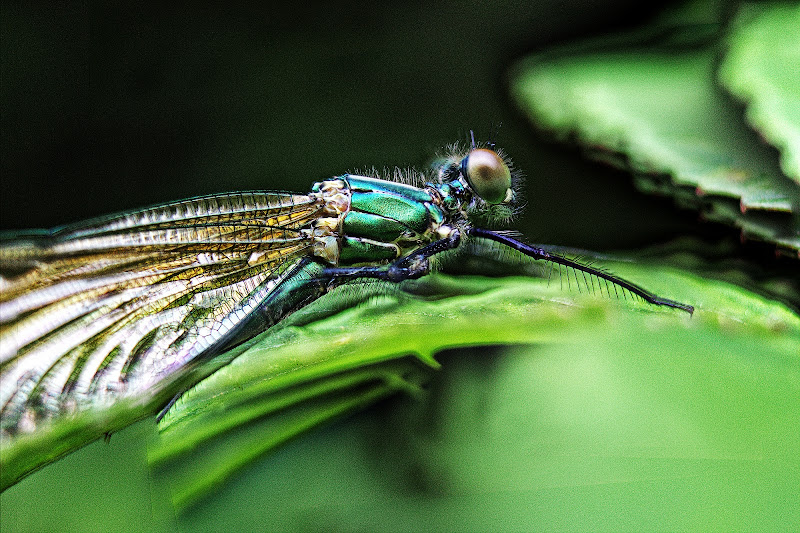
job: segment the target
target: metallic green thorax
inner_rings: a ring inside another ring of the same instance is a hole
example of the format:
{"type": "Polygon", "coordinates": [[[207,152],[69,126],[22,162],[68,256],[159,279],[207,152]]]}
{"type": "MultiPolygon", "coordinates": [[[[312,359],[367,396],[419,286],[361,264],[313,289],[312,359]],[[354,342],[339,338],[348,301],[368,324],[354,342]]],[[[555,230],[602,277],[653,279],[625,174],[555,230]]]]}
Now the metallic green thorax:
{"type": "Polygon", "coordinates": [[[455,215],[460,202],[451,196],[450,191],[459,186],[452,184],[437,186],[429,185],[424,188],[364,176],[344,175],[337,179],[316,183],[311,190],[321,195],[323,200],[328,202],[335,197],[340,204],[342,195],[350,200],[336,218],[323,218],[315,223],[314,235],[320,243],[329,241],[315,249],[315,253],[332,263],[343,266],[393,261],[424,245],[448,236],[454,229],[450,224],[459,217],[455,215]],[[336,239],[336,246],[331,246],[331,239],[336,239]]]}

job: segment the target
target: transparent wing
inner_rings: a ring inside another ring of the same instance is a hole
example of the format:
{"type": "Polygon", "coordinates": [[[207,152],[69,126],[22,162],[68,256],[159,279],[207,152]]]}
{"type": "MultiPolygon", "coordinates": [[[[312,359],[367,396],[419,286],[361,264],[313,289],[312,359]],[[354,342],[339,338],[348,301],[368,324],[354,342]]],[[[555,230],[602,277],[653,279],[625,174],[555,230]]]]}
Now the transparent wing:
{"type": "Polygon", "coordinates": [[[311,247],[311,237],[301,229],[319,216],[323,205],[315,195],[252,192],[202,197],[82,223],[39,234],[18,235],[0,242],[0,410],[3,434],[32,429],[40,420],[87,405],[139,393],[171,377],[220,342],[252,313],[311,247]]]}

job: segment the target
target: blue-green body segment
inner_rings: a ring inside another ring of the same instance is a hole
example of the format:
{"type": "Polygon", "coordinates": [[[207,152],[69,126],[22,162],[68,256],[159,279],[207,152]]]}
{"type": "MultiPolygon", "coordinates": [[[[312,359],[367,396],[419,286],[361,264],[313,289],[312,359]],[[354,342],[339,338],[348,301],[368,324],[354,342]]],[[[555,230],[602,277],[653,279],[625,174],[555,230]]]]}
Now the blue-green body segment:
{"type": "MultiPolygon", "coordinates": [[[[398,221],[416,233],[423,233],[429,227],[430,221],[429,213],[424,204],[392,193],[382,192],[371,192],[367,193],[353,192],[351,199],[351,212],[359,212],[373,214],[385,219],[398,221]]],[[[345,224],[345,233],[348,228],[345,224]]]]}
{"type": "Polygon", "coordinates": [[[355,265],[357,264],[390,261],[400,256],[399,248],[395,245],[390,243],[384,243],[365,238],[351,237],[344,237],[342,241],[339,260],[340,265],[355,265]]]}
{"type": "Polygon", "coordinates": [[[360,176],[345,175],[341,178],[349,183],[351,191],[355,192],[359,191],[368,192],[385,192],[395,194],[420,203],[429,203],[434,200],[427,191],[407,184],[392,182],[376,178],[360,176]]]}
{"type": "Polygon", "coordinates": [[[389,261],[401,257],[407,249],[430,241],[432,232],[445,220],[445,214],[434,202],[434,198],[427,190],[404,184],[366,177],[345,175],[340,178],[347,183],[350,191],[350,208],[342,223],[342,238],[339,264],[344,265],[389,261]]]}
{"type": "Polygon", "coordinates": [[[326,291],[325,286],[316,281],[322,278],[325,266],[316,261],[304,258],[291,268],[287,273],[283,282],[278,285],[250,316],[227,335],[225,339],[209,349],[203,357],[212,357],[242,343],[248,339],[280,322],[284,318],[307,303],[323,295],[326,291]]]}
{"type": "Polygon", "coordinates": [[[346,216],[344,220],[344,228],[347,235],[353,237],[362,237],[375,239],[386,242],[393,242],[410,229],[400,221],[375,214],[351,210],[346,216]]]}

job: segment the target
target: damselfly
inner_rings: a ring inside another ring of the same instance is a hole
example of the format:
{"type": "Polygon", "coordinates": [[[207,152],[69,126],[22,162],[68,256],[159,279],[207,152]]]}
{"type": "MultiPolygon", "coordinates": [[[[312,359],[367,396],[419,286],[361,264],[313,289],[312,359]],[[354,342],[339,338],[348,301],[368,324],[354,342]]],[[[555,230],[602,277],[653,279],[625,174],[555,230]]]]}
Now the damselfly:
{"type": "Polygon", "coordinates": [[[238,345],[342,283],[368,279],[397,282],[422,277],[431,271],[431,259],[440,254],[457,252],[467,240],[491,241],[572,273],[573,279],[609,296],[631,294],[651,304],[693,312],[692,306],[665,299],[614,275],[479,226],[478,221],[509,211],[515,200],[514,178],[509,162],[493,146],[479,147],[474,144],[463,150],[454,149],[427,175],[404,181],[349,174],[314,184],[310,193],[248,192],[205,196],[83,222],[49,231],[14,235],[0,245],[0,403],[3,438],[32,430],[42,421],[89,406],[106,403],[157,388],[194,365],[238,345]]]}

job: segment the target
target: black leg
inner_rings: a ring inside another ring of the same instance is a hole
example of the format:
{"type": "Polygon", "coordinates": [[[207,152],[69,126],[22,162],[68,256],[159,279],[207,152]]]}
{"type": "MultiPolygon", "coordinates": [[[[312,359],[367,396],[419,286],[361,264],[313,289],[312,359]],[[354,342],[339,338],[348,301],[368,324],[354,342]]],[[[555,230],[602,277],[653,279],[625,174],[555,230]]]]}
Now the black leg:
{"type": "Polygon", "coordinates": [[[479,228],[469,228],[468,233],[471,236],[488,239],[508,246],[536,260],[542,259],[548,262],[565,266],[605,281],[606,284],[611,283],[616,293],[617,287],[626,290],[651,304],[664,306],[684,310],[691,315],[694,310],[693,306],[662,298],[632,283],[603,271],[546,251],[546,249],[530,246],[514,239],[491,231],[479,228]]]}
{"type": "Polygon", "coordinates": [[[395,261],[387,266],[381,267],[368,266],[358,267],[340,267],[328,268],[323,271],[323,275],[333,281],[342,281],[367,278],[398,282],[409,279],[417,279],[429,273],[430,269],[429,258],[444,251],[456,248],[460,242],[460,234],[455,230],[451,236],[429,244],[410,254],[395,261]]]}

